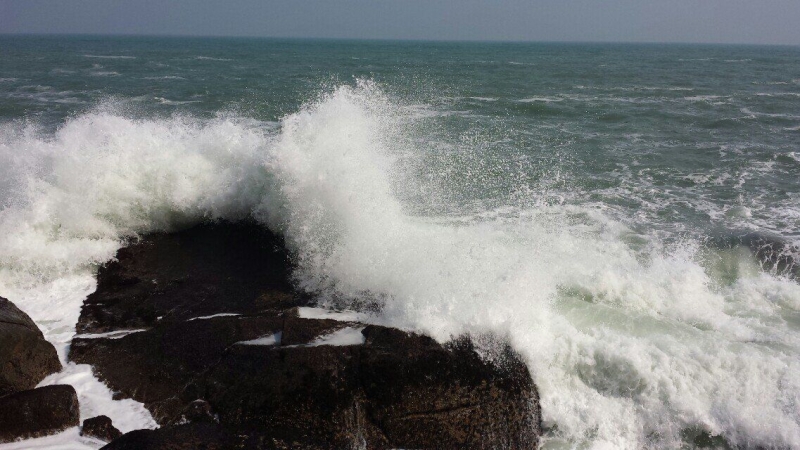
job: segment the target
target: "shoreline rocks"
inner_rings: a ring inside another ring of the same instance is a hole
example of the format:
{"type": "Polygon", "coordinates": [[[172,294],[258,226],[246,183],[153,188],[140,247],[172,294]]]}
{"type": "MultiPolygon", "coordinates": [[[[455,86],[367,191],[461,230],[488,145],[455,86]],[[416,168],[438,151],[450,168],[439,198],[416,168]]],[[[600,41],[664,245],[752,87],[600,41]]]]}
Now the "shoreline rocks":
{"type": "Polygon", "coordinates": [[[768,233],[752,232],[739,235],[727,236],[718,236],[709,238],[708,243],[714,248],[723,249],[746,248],[760,267],[762,271],[800,281],[800,247],[788,240],[779,236],[768,233]]]}
{"type": "Polygon", "coordinates": [[[14,393],[0,398],[0,443],[44,436],[60,432],[70,427],[79,425],[79,408],[77,394],[74,388],[68,385],[52,385],[14,393]]]}
{"type": "Polygon", "coordinates": [[[748,247],[764,270],[773,273],[786,275],[794,279],[800,279],[800,263],[797,259],[800,255],[800,248],[781,238],[765,234],[755,233],[750,233],[741,238],[742,245],[748,247]]]}
{"type": "Polygon", "coordinates": [[[118,429],[114,427],[111,419],[104,415],[102,415],[84,420],[81,429],[81,436],[86,436],[93,437],[100,440],[109,442],[123,435],[118,429]]]}
{"type": "Polygon", "coordinates": [[[20,391],[32,389],[48,375],[59,372],[62,368],[54,346],[45,340],[44,336],[30,317],[5,298],[0,297],[0,397],[20,391]]]}
{"type": "Polygon", "coordinates": [[[510,348],[502,349],[503,365],[482,360],[467,337],[442,345],[425,336],[386,327],[351,322],[301,317],[300,308],[309,304],[309,297],[295,290],[290,281],[291,261],[280,239],[256,223],[201,225],[179,233],[152,235],[118,252],[117,260],[98,270],[98,290],[86,299],[70,353],[71,361],[92,364],[96,375],[121,396],[143,402],[162,426],[160,430],[138,430],[113,441],[106,448],[191,448],[190,442],[205,442],[208,448],[388,448],[495,447],[534,448],[542,431],[537,391],[525,366],[510,348]]]}
{"type": "Polygon", "coordinates": [[[30,317],[5,298],[0,297],[0,443],[50,435],[78,424],[79,414],[77,395],[73,387],[60,385],[35,388],[45,377],[63,369],[53,345],[46,341],[43,334],[30,317]]]}

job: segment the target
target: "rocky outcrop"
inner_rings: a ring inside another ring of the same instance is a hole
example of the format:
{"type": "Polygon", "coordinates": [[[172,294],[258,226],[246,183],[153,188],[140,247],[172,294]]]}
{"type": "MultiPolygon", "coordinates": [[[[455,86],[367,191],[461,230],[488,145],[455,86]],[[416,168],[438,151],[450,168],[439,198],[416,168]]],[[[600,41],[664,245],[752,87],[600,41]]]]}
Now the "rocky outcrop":
{"type": "Polygon", "coordinates": [[[778,237],[760,233],[753,233],[745,235],[741,239],[741,243],[749,248],[756,258],[764,270],[786,276],[796,279],[800,279],[800,263],[797,259],[800,255],[800,248],[785,240],[778,237]]]}
{"type": "Polygon", "coordinates": [[[56,433],[79,424],[79,407],[76,391],[72,386],[64,385],[52,385],[24,391],[0,397],[0,442],[9,442],[17,440],[38,437],[56,433]]]}
{"type": "Polygon", "coordinates": [[[0,396],[34,388],[38,383],[48,375],[57,372],[62,368],[55,349],[52,344],[46,341],[42,333],[28,315],[23,312],[7,299],[0,297],[0,396]]]}
{"type": "Polygon", "coordinates": [[[164,428],[154,431],[134,431],[112,442],[107,448],[193,448],[193,443],[202,443],[207,448],[493,448],[530,448],[536,445],[540,431],[540,415],[537,392],[526,367],[510,349],[502,347],[498,361],[482,360],[467,337],[442,345],[427,337],[386,327],[326,319],[303,318],[299,307],[309,301],[289,283],[290,261],[280,240],[258,225],[246,224],[203,225],[177,234],[151,236],[119,252],[117,260],[98,271],[98,290],[86,300],[79,324],[80,335],[73,340],[70,357],[75,362],[93,364],[95,373],[120,395],[142,401],[164,428]]]}
{"type": "Polygon", "coordinates": [[[103,441],[109,442],[121,436],[122,434],[118,429],[114,427],[111,419],[105,415],[101,415],[83,421],[81,432],[81,436],[87,436],[96,438],[103,441]]]}
{"type": "Polygon", "coordinates": [[[732,249],[739,248],[748,249],[763,271],[796,280],[800,280],[800,246],[782,237],[769,233],[752,232],[737,235],[719,236],[708,237],[707,244],[713,248],[724,249],[732,249]]]}
{"type": "Polygon", "coordinates": [[[281,240],[262,228],[250,223],[245,224],[203,225],[175,234],[154,234],[135,244],[119,250],[116,260],[99,269],[97,290],[84,302],[77,328],[78,333],[99,333],[117,330],[147,328],[159,323],[180,322],[197,317],[225,313],[252,314],[267,310],[274,310],[275,306],[299,305],[301,300],[291,287],[289,258],[281,240]]]}
{"type": "Polygon", "coordinates": [[[238,448],[249,448],[240,445],[239,439],[225,430],[221,426],[202,423],[197,424],[188,424],[166,427],[155,430],[136,430],[126,434],[105,446],[100,450],[194,450],[198,449],[209,450],[218,450],[238,448]]]}

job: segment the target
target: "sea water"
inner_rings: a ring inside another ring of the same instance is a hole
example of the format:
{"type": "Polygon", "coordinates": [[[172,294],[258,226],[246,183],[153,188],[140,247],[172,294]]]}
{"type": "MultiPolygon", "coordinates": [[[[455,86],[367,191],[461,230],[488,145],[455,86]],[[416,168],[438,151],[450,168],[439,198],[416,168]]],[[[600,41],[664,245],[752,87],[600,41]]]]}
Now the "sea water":
{"type": "MultiPolygon", "coordinates": [[[[800,449],[800,286],[791,273],[762,264],[745,246],[719,244],[753,233],[800,245],[800,49],[795,47],[668,45],[372,42],[257,39],[56,37],[0,37],[0,292],[32,316],[64,360],[82,301],[95,287],[94,273],[128,239],[151,231],[178,230],[207,220],[254,218],[285,236],[298,265],[294,280],[324,305],[445,340],[463,334],[473,334],[487,359],[493,355],[490,334],[510,343],[526,362],[541,393],[546,448],[692,448],[703,445],[800,449]]],[[[83,418],[107,413],[123,431],[157,426],[141,403],[116,400],[85,366],[71,364],[42,383],[73,383],[79,390],[83,418]]],[[[98,448],[101,444],[69,430],[61,435],[0,448],[98,448]]]]}

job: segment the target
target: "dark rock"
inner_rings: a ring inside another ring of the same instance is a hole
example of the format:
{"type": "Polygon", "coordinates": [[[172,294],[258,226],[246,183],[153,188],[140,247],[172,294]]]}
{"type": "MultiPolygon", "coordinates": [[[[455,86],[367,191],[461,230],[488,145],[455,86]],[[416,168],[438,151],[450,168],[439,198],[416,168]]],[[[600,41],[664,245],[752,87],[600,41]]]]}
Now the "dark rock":
{"type": "Polygon", "coordinates": [[[368,448],[430,448],[442,446],[470,448],[535,447],[539,426],[538,399],[526,367],[513,354],[503,368],[482,360],[466,340],[457,341],[445,347],[427,337],[378,326],[367,326],[363,332],[367,340],[363,346],[273,347],[238,346],[230,349],[222,360],[203,377],[201,391],[218,412],[221,424],[236,428],[258,431],[288,446],[296,440],[322,448],[350,448],[365,443],[368,448]]]}
{"type": "Polygon", "coordinates": [[[752,233],[746,235],[741,238],[741,243],[749,248],[760,264],[763,270],[779,274],[788,276],[795,279],[800,278],[800,263],[797,259],[800,255],[800,248],[781,238],[770,235],[758,233],[752,233]]]}
{"type": "Polygon", "coordinates": [[[189,448],[204,441],[206,448],[321,448],[442,448],[535,447],[541,432],[538,396],[526,367],[510,349],[500,351],[504,364],[496,364],[480,358],[468,338],[442,345],[427,337],[379,326],[298,317],[297,307],[306,301],[288,282],[292,266],[279,240],[254,224],[225,225],[217,224],[170,235],[155,235],[119,253],[118,261],[99,271],[97,292],[87,299],[80,320],[82,332],[106,332],[137,328],[145,329],[116,339],[76,337],[72,343],[70,356],[75,362],[93,364],[95,374],[121,395],[143,402],[163,428],[157,431],[134,431],[113,442],[108,448],[179,448],[189,448]],[[337,346],[312,344],[316,339],[346,327],[362,329],[364,345],[337,346]],[[278,335],[272,345],[246,345],[242,342],[278,335]],[[240,315],[196,319],[222,313],[235,313],[240,315]]]}
{"type": "Polygon", "coordinates": [[[763,271],[788,277],[800,281],[800,246],[774,234],[755,232],[745,234],[710,237],[706,243],[712,247],[723,249],[744,248],[748,249],[761,267],[763,271]]]}
{"type": "Polygon", "coordinates": [[[244,448],[237,444],[236,439],[220,427],[216,425],[201,423],[167,427],[155,430],[136,430],[128,433],[104,446],[101,450],[211,450],[238,448],[244,448]]]}
{"type": "Polygon", "coordinates": [[[32,438],[54,434],[79,424],[79,406],[76,392],[72,386],[66,385],[52,385],[24,391],[0,397],[0,442],[9,442],[20,439],[32,438]]]}
{"type": "Polygon", "coordinates": [[[117,330],[147,328],[160,322],[183,321],[194,317],[225,313],[251,314],[266,311],[283,309],[300,304],[300,296],[293,292],[289,278],[292,269],[282,240],[264,228],[253,223],[202,225],[179,233],[150,235],[145,240],[118,251],[116,260],[99,269],[97,289],[84,303],[77,327],[78,333],[99,333],[117,330]]]}
{"type": "Polygon", "coordinates": [[[249,340],[281,330],[283,320],[279,317],[220,317],[211,319],[160,323],[149,331],[134,333],[118,339],[74,339],[70,351],[70,357],[73,362],[93,364],[95,375],[108,382],[115,391],[143,402],[160,423],[166,423],[182,410],[185,404],[199,397],[191,391],[191,381],[217,363],[227,349],[237,342],[249,340]]]}
{"type": "Polygon", "coordinates": [[[170,425],[181,425],[191,423],[204,423],[215,424],[219,423],[218,415],[214,414],[209,403],[204,400],[199,399],[189,403],[180,413],[177,417],[173,419],[170,425]]]}
{"type": "Polygon", "coordinates": [[[444,348],[427,337],[407,334],[395,329],[371,326],[365,329],[366,343],[360,362],[360,377],[367,401],[366,409],[372,420],[391,444],[414,448],[430,448],[444,442],[459,448],[535,448],[541,428],[537,395],[527,368],[507,346],[503,352],[501,365],[482,360],[475,351],[470,340],[465,338],[453,341],[444,348]]]}
{"type": "Polygon", "coordinates": [[[34,388],[38,383],[48,375],[60,371],[62,367],[53,345],[46,341],[42,333],[28,315],[21,311],[11,302],[4,298],[0,297],[0,396],[34,388]]]}
{"type": "Polygon", "coordinates": [[[122,434],[118,429],[114,427],[111,419],[104,415],[99,416],[84,420],[81,432],[81,436],[89,436],[108,442],[120,437],[122,434]]]}

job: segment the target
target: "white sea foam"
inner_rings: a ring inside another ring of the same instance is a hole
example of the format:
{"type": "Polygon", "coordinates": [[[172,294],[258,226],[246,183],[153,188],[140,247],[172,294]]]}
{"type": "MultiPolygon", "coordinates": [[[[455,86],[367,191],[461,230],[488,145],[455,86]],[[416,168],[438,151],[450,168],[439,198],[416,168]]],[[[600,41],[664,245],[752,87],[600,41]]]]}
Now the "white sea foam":
{"type": "Polygon", "coordinates": [[[82,55],[87,58],[104,59],[136,59],[136,57],[135,56],[125,55],[100,55],[84,54],[86,55],[82,55]]]}
{"type": "Polygon", "coordinates": [[[118,72],[116,71],[92,71],[88,73],[92,76],[101,77],[111,77],[118,76],[122,75],[118,72]]]}
{"type": "Polygon", "coordinates": [[[100,333],[93,333],[79,334],[74,336],[74,338],[79,339],[120,339],[129,335],[145,331],[148,329],[132,329],[130,330],[119,330],[110,332],[100,333]]]}
{"type": "Polygon", "coordinates": [[[375,320],[370,315],[353,311],[334,311],[322,308],[306,307],[298,307],[298,314],[300,318],[317,319],[329,319],[348,322],[371,322],[375,320]]]}
{"type": "Polygon", "coordinates": [[[692,96],[684,97],[684,100],[695,102],[709,102],[713,104],[724,104],[719,100],[726,100],[730,98],[718,95],[698,95],[696,96],[692,96]]]}
{"type": "MultiPolygon", "coordinates": [[[[132,120],[106,109],[69,119],[53,136],[26,125],[0,125],[0,185],[5,196],[0,201],[0,292],[32,315],[51,339],[63,340],[70,336],[82,297],[92,290],[91,266],[111,259],[125,237],[153,230],[170,230],[206,219],[254,216],[284,234],[298,258],[297,282],[337,308],[365,298],[382,310],[382,320],[445,340],[455,335],[492,331],[509,340],[529,364],[540,391],[549,444],[601,448],[679,448],[683,429],[700,428],[742,446],[800,447],[800,332],[797,324],[800,284],[759,272],[747,255],[703,252],[691,240],[667,246],[654,237],[639,235],[595,208],[556,203],[508,205],[501,211],[466,211],[457,217],[414,215],[404,191],[418,185],[413,174],[431,175],[415,156],[427,150],[425,136],[405,137],[407,121],[426,120],[408,108],[398,106],[368,82],[355,87],[342,87],[283,119],[280,129],[231,118],[132,120]],[[630,245],[632,235],[645,244],[630,245]]],[[[137,417],[132,406],[125,417],[137,417]]]]}
{"type": "Polygon", "coordinates": [[[232,59],[214,57],[202,56],[195,56],[194,59],[199,60],[219,61],[232,61],[232,59]]]}
{"type": "Polygon", "coordinates": [[[236,344],[241,345],[269,346],[279,345],[281,341],[282,332],[276,332],[276,333],[260,337],[255,339],[244,341],[236,342],[236,344]]]}
{"type": "Polygon", "coordinates": [[[93,438],[81,436],[79,427],[73,427],[54,435],[31,439],[10,443],[0,444],[0,450],[97,450],[108,443],[93,438]]]}
{"type": "Polygon", "coordinates": [[[155,100],[160,103],[166,105],[182,105],[195,103],[199,103],[202,101],[198,100],[184,100],[186,101],[171,100],[161,97],[154,97],[155,100]]]}
{"type": "Polygon", "coordinates": [[[197,317],[189,319],[187,320],[189,321],[204,320],[221,317],[232,317],[239,316],[242,314],[234,313],[219,313],[217,314],[197,317]]]}
{"type": "MultiPolygon", "coordinates": [[[[362,332],[365,327],[346,327],[328,334],[320,336],[313,341],[303,344],[298,344],[285,346],[284,348],[303,347],[334,346],[342,346],[363,345],[365,342],[365,337],[362,332]]],[[[249,343],[259,341],[261,339],[253,341],[248,341],[243,343],[249,343]]],[[[269,342],[270,337],[262,338],[269,342]]],[[[274,345],[272,343],[260,345],[274,345]]]]}
{"type": "Polygon", "coordinates": [[[180,76],[172,75],[167,75],[165,76],[155,76],[145,77],[142,79],[151,80],[185,80],[186,78],[180,76]]]}
{"type": "Polygon", "coordinates": [[[348,327],[341,329],[327,335],[321,336],[307,345],[312,347],[317,346],[340,346],[363,345],[365,341],[365,337],[362,332],[365,327],[348,327]]]}
{"type": "Polygon", "coordinates": [[[518,102],[525,103],[541,102],[546,103],[560,102],[564,100],[563,98],[553,97],[528,97],[530,98],[525,98],[518,100],[518,102]]]}

